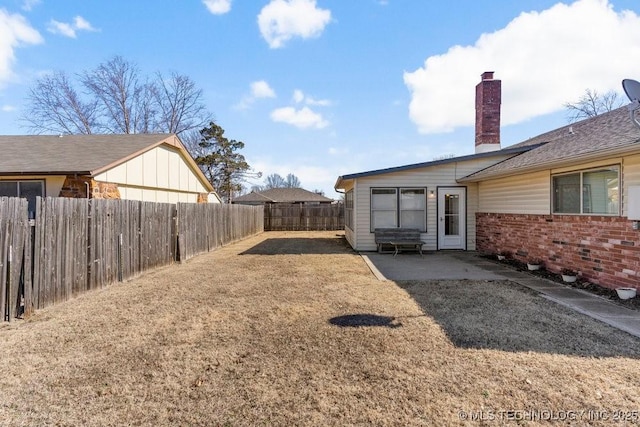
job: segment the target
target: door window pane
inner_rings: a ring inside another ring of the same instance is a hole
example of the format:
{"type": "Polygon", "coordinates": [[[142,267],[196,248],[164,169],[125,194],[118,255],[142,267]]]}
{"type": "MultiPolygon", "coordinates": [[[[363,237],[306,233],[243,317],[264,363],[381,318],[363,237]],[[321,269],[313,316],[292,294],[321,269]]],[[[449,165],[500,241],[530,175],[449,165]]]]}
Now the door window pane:
{"type": "Polygon", "coordinates": [[[460,231],[459,226],[460,202],[459,195],[447,194],[445,196],[445,219],[444,217],[445,225],[445,235],[459,235],[460,231]]]}

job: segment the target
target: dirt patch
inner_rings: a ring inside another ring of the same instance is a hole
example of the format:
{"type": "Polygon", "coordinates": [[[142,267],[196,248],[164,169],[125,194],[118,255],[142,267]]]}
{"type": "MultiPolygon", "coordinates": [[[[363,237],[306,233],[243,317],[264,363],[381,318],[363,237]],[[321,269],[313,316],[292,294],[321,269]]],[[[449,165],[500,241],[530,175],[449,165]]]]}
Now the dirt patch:
{"type": "Polygon", "coordinates": [[[393,283],[377,281],[363,261],[336,233],[271,232],[231,245],[183,264],[163,268],[131,281],[91,293],[40,312],[30,320],[0,325],[0,425],[401,425],[477,425],[477,420],[493,418],[504,424],[547,425],[545,418],[574,416],[577,424],[606,425],[615,412],[632,418],[640,405],[640,344],[634,337],[552,303],[511,282],[450,281],[393,283]]]}

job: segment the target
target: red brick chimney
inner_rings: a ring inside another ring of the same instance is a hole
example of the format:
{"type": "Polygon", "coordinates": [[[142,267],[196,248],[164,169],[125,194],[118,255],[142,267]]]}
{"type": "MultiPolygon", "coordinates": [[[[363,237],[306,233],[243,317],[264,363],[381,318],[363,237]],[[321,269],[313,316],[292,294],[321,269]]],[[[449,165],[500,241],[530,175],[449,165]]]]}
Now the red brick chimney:
{"type": "Polygon", "coordinates": [[[501,94],[501,81],[492,79],[494,72],[484,72],[481,77],[481,81],[476,87],[476,112],[475,153],[481,153],[499,150],[501,149],[500,140],[500,116],[501,94]]]}

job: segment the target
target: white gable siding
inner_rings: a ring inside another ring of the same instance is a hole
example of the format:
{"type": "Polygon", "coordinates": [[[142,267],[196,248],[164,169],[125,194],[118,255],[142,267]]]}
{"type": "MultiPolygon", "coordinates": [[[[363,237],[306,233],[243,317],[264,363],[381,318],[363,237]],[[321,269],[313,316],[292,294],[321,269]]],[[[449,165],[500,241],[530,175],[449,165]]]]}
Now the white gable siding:
{"type": "Polygon", "coordinates": [[[378,187],[411,188],[427,188],[427,232],[420,237],[427,242],[425,249],[430,250],[437,250],[437,187],[465,187],[467,191],[467,250],[475,250],[475,243],[476,227],[475,216],[478,206],[477,184],[473,183],[461,185],[456,180],[486,167],[502,159],[493,157],[494,158],[470,160],[462,162],[453,162],[400,172],[383,174],[360,178],[356,178],[355,213],[355,221],[357,225],[356,235],[352,244],[357,250],[368,251],[376,250],[374,233],[370,232],[370,196],[371,188],[378,187]],[[434,197],[429,197],[429,192],[434,190],[434,197]]]}
{"type": "Polygon", "coordinates": [[[480,182],[478,188],[479,203],[478,212],[486,213],[544,214],[551,214],[551,198],[550,185],[551,179],[549,170],[533,173],[491,180],[480,182]]]}
{"type": "Polygon", "coordinates": [[[127,199],[160,202],[197,202],[197,193],[208,193],[208,189],[204,186],[189,165],[177,150],[164,146],[159,146],[107,171],[96,176],[94,180],[118,184],[122,199],[127,199]]]}

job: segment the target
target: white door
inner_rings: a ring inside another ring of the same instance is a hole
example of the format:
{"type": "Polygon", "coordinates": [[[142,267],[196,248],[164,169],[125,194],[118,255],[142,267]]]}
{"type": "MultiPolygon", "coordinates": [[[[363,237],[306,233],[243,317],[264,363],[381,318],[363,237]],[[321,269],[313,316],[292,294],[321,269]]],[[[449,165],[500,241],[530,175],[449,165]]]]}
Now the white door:
{"type": "Polygon", "coordinates": [[[466,249],[466,188],[438,188],[438,249],[466,249]]]}

